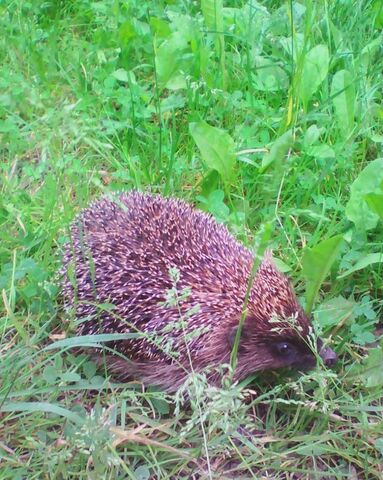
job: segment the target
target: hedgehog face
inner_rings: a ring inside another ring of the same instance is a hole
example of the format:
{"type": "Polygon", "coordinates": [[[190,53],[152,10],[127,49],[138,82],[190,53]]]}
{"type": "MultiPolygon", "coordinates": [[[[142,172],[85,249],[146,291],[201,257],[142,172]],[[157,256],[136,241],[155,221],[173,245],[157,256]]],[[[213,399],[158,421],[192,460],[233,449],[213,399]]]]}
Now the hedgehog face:
{"type": "MultiPolygon", "coordinates": [[[[287,367],[302,370],[313,368],[316,364],[316,355],[314,350],[318,351],[326,365],[332,366],[336,359],[335,353],[330,348],[324,348],[322,342],[318,338],[316,348],[311,344],[313,343],[311,322],[299,304],[288,279],[277,270],[270,259],[266,258],[260,266],[252,288],[247,308],[248,314],[242,329],[238,353],[237,378],[242,378],[251,373],[261,370],[273,370],[287,367]]],[[[234,338],[237,327],[234,327],[230,335],[232,344],[234,338]]]]}
{"type": "Polygon", "coordinates": [[[292,368],[301,371],[308,370],[316,366],[317,351],[323,362],[328,367],[332,367],[337,360],[337,356],[333,350],[328,347],[324,347],[321,340],[317,338],[316,346],[312,346],[303,339],[287,337],[255,339],[247,336],[245,331],[244,337],[241,340],[238,352],[238,361],[236,375],[237,379],[241,379],[254,372],[266,370],[275,370],[283,368],[292,368]]]}
{"type": "MultiPolygon", "coordinates": [[[[300,328],[303,316],[309,325],[309,321],[303,311],[299,311],[293,318],[285,321],[279,320],[274,323],[265,321],[259,325],[256,318],[250,316],[246,318],[241,335],[238,350],[237,379],[241,379],[248,375],[257,371],[272,370],[283,368],[292,368],[302,371],[308,370],[316,366],[317,355],[319,355],[326,366],[332,367],[337,360],[337,356],[331,348],[324,346],[320,338],[314,339],[308,328],[307,332],[300,328]]],[[[229,336],[229,344],[232,349],[238,327],[234,327],[229,336]]]]}
{"type": "Polygon", "coordinates": [[[290,367],[300,369],[306,369],[315,366],[315,357],[312,351],[308,347],[307,345],[298,344],[290,340],[281,340],[280,339],[270,342],[268,347],[270,354],[273,358],[273,362],[275,365],[280,364],[281,367],[290,367]]]}
{"type": "MultiPolygon", "coordinates": [[[[314,352],[309,343],[297,335],[295,336],[282,334],[280,335],[267,335],[249,328],[250,319],[247,319],[242,332],[238,350],[238,359],[237,372],[238,378],[242,378],[249,374],[263,370],[274,370],[282,368],[295,368],[301,370],[306,370],[312,368],[316,365],[316,357],[314,352]]],[[[232,339],[232,344],[235,337],[236,329],[235,327],[231,335],[232,339]]]]}

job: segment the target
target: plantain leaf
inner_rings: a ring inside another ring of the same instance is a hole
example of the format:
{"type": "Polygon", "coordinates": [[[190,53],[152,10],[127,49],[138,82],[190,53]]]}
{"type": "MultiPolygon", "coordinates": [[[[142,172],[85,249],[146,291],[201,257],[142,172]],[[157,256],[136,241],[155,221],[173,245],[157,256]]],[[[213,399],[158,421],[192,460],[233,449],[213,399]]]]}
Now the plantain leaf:
{"type": "Polygon", "coordinates": [[[268,92],[287,89],[289,84],[289,79],[283,68],[270,59],[261,56],[257,56],[255,59],[256,69],[254,77],[254,88],[257,90],[268,92]]]}
{"type": "Polygon", "coordinates": [[[208,168],[215,170],[218,172],[224,181],[230,181],[234,179],[235,154],[235,145],[231,136],[226,132],[210,125],[203,121],[198,122],[189,123],[189,130],[200,151],[202,159],[208,168]]]}
{"type": "Polygon", "coordinates": [[[329,300],[325,301],[319,305],[314,314],[316,320],[320,326],[324,329],[338,325],[346,320],[354,317],[354,311],[357,304],[354,300],[347,299],[341,296],[338,296],[329,300]]]}
{"type": "Polygon", "coordinates": [[[382,263],[383,261],[383,253],[373,253],[367,255],[363,258],[356,262],[354,266],[350,268],[345,272],[337,277],[339,279],[343,278],[348,276],[356,271],[360,270],[367,267],[368,266],[377,263],[382,263]]]}
{"type": "Polygon", "coordinates": [[[167,88],[175,90],[187,87],[184,73],[189,71],[188,69],[192,63],[191,59],[192,55],[189,51],[189,47],[188,43],[189,39],[187,31],[183,32],[179,32],[177,31],[155,48],[156,66],[157,76],[160,89],[167,88]]]}
{"type": "Polygon", "coordinates": [[[317,45],[308,52],[305,57],[304,62],[301,81],[300,96],[305,110],[307,110],[307,105],[311,98],[328,74],[329,62],[329,53],[326,45],[317,45]]]}
{"type": "Polygon", "coordinates": [[[383,158],[379,158],[369,163],[359,174],[351,186],[350,191],[350,197],[345,210],[347,218],[353,222],[359,229],[367,231],[375,228],[379,219],[378,213],[375,209],[370,207],[372,199],[376,202],[376,197],[365,197],[373,192],[381,195],[382,191],[383,173],[383,158]]]}
{"type": "Polygon", "coordinates": [[[370,193],[366,195],[365,194],[364,198],[371,210],[377,214],[379,216],[382,221],[383,219],[383,192],[382,194],[378,193],[370,193]]]}
{"type": "Polygon", "coordinates": [[[286,155],[290,147],[293,145],[294,139],[292,130],[288,130],[278,138],[273,144],[269,152],[264,156],[260,170],[261,173],[263,173],[274,163],[280,164],[286,155]]]}
{"type": "Polygon", "coordinates": [[[343,235],[338,235],[321,242],[311,249],[306,250],[303,256],[302,263],[303,268],[302,272],[307,281],[306,286],[306,310],[309,315],[311,313],[312,307],[321,285],[331,268],[331,267],[337,256],[343,239],[343,235]]]}
{"type": "Polygon", "coordinates": [[[223,32],[223,4],[222,0],[201,0],[201,8],[205,23],[208,29],[218,32],[223,32]]]}
{"type": "Polygon", "coordinates": [[[355,106],[355,92],[354,81],[350,72],[346,70],[341,70],[334,75],[331,88],[331,96],[334,97],[333,101],[339,129],[346,138],[352,131],[354,126],[355,106]]]}

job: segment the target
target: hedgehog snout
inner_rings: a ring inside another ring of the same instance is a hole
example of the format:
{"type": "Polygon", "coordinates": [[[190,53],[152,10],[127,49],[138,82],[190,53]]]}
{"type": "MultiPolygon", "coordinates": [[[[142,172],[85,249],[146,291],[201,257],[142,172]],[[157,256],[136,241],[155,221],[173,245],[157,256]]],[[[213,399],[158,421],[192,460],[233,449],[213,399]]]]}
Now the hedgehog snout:
{"type": "Polygon", "coordinates": [[[327,346],[323,346],[320,351],[319,354],[321,357],[325,365],[330,368],[334,366],[337,360],[337,355],[331,348],[327,346]]]}

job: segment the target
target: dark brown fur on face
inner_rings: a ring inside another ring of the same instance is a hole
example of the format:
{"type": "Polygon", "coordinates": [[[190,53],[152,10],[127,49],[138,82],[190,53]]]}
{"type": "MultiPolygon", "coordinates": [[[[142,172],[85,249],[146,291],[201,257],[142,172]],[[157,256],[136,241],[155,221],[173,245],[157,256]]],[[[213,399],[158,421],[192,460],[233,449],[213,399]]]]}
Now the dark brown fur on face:
{"type": "MultiPolygon", "coordinates": [[[[79,321],[78,334],[143,332],[141,337],[116,342],[111,346],[129,360],[113,355],[107,355],[109,369],[123,378],[135,378],[173,390],[181,384],[192,367],[196,372],[210,367],[211,381],[218,381],[217,368],[224,363],[229,363],[233,340],[244,305],[244,301],[253,263],[252,253],[235,240],[224,226],[217,224],[209,215],[193,209],[183,201],[133,192],[112,198],[103,198],[81,213],[72,225],[72,241],[65,250],[63,290],[66,307],[74,309],[79,321]],[[175,268],[179,276],[176,286],[177,293],[188,291],[176,304],[167,301],[167,292],[175,286],[169,272],[175,268]],[[98,304],[113,303],[113,311],[98,309],[98,304]]],[[[287,278],[277,270],[267,255],[258,270],[251,291],[239,346],[235,378],[239,380],[256,371],[289,367],[310,367],[315,365],[315,356],[310,347],[310,322],[299,305],[287,278]]]]}

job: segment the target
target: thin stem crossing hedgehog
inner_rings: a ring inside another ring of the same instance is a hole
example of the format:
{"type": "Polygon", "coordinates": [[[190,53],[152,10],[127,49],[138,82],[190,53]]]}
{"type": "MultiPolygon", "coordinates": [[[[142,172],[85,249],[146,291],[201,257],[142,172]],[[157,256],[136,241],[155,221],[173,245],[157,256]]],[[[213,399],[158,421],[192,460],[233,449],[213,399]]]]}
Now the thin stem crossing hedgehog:
{"type": "MultiPolygon", "coordinates": [[[[220,365],[229,363],[233,343],[244,306],[244,301],[254,261],[252,253],[234,239],[225,226],[216,223],[212,217],[193,208],[181,200],[164,198],[160,196],[132,192],[104,198],[92,204],[77,217],[71,228],[71,242],[67,245],[64,256],[63,294],[66,307],[73,309],[79,322],[77,329],[79,335],[106,333],[142,332],[138,337],[114,342],[112,347],[118,355],[111,354],[105,355],[110,371],[124,378],[136,378],[172,391],[182,384],[191,368],[197,371],[208,369],[211,381],[218,382],[220,365]],[[169,294],[175,286],[178,293],[177,302],[169,301],[169,294]],[[98,308],[106,304],[113,304],[113,309],[98,308]]],[[[286,277],[276,269],[270,257],[266,255],[258,269],[251,288],[239,344],[234,378],[239,380],[254,372],[284,367],[307,368],[315,365],[310,321],[298,303],[292,288],[286,277]]],[[[326,364],[331,365],[336,359],[335,353],[318,339],[316,348],[326,364]]]]}

